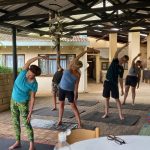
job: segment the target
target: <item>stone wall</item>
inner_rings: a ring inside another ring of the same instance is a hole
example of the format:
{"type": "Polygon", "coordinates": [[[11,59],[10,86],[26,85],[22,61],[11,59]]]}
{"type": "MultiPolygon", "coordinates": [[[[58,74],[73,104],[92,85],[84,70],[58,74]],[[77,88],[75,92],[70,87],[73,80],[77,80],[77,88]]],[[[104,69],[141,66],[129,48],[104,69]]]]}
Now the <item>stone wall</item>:
{"type": "Polygon", "coordinates": [[[0,73],[0,112],[7,110],[9,110],[10,106],[10,102],[12,89],[13,85],[13,75],[11,74],[4,74],[0,73]]]}

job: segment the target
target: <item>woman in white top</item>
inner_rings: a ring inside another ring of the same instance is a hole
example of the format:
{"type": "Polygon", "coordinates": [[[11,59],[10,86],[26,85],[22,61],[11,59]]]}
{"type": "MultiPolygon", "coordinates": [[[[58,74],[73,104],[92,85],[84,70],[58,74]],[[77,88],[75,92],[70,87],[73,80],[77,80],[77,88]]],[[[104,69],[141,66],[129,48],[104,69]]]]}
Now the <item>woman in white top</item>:
{"type": "Polygon", "coordinates": [[[125,85],[125,89],[124,100],[122,104],[124,105],[126,101],[126,97],[127,98],[130,86],[131,86],[132,96],[132,103],[134,106],[136,91],[135,93],[136,87],[136,85],[138,89],[139,88],[139,84],[141,75],[142,62],[139,60],[138,60],[135,62],[136,59],[141,56],[141,53],[140,53],[132,60],[132,64],[130,69],[129,70],[128,74],[126,78],[125,85]]]}

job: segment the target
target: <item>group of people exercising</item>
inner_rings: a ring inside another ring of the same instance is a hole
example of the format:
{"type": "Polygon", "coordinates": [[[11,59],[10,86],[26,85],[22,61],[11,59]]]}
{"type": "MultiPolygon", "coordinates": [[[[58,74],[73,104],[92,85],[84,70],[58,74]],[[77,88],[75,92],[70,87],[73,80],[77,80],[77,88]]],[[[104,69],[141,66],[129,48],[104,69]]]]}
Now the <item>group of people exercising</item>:
{"type": "MultiPolygon", "coordinates": [[[[17,148],[21,146],[21,138],[20,115],[22,118],[22,120],[27,132],[30,143],[29,150],[35,150],[34,141],[34,136],[32,127],[30,123],[31,116],[33,109],[35,101],[35,96],[38,88],[38,84],[35,77],[41,75],[41,70],[37,65],[30,65],[37,60],[42,59],[49,59],[45,56],[40,56],[31,59],[27,61],[22,70],[19,74],[14,83],[12,94],[11,103],[11,108],[12,120],[15,132],[16,138],[16,143],[9,147],[10,150],[17,148]]],[[[139,87],[140,75],[142,64],[140,60],[135,61],[141,55],[139,54],[133,59],[131,67],[125,81],[125,94],[123,88],[123,79],[124,69],[122,65],[128,62],[129,58],[126,54],[122,58],[118,58],[118,54],[129,44],[127,44],[116,52],[114,58],[111,63],[108,69],[104,83],[103,93],[103,97],[106,99],[105,104],[105,113],[102,118],[108,117],[109,111],[109,102],[110,96],[116,100],[117,105],[119,112],[119,116],[122,121],[124,118],[121,107],[121,103],[119,99],[118,76],[121,88],[121,95],[124,95],[124,100],[122,104],[125,104],[128,93],[130,87],[132,88],[132,92],[133,106],[135,101],[135,92],[136,86],[139,87]]],[[[64,70],[58,63],[58,71],[54,75],[52,81],[52,85],[54,105],[53,111],[57,110],[56,103],[56,97],[58,91],[59,103],[59,116],[58,125],[62,125],[62,120],[64,109],[64,104],[65,98],[67,98],[75,115],[76,119],[78,123],[78,128],[81,128],[81,121],[78,109],[76,102],[78,98],[78,90],[80,78],[81,74],[80,69],[83,65],[79,60],[84,54],[89,51],[84,51],[74,58],[69,65],[68,69],[64,70]]]]}

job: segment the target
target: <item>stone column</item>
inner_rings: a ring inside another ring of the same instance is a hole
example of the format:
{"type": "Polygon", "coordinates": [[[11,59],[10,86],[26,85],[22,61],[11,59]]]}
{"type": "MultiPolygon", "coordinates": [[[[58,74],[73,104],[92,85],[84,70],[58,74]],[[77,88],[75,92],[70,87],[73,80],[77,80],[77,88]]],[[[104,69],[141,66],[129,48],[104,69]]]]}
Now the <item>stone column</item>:
{"type": "Polygon", "coordinates": [[[128,53],[129,57],[128,68],[132,67],[131,66],[131,63],[133,59],[134,57],[135,59],[135,55],[136,57],[139,52],[140,54],[140,32],[131,32],[128,34],[128,38],[130,43],[129,42],[128,53]]]}
{"type": "MultiPolygon", "coordinates": [[[[83,55],[80,59],[83,63],[83,67],[79,70],[81,70],[81,76],[79,86],[79,91],[82,92],[87,92],[87,66],[88,68],[87,59],[87,53],[83,55]]],[[[87,50],[87,46],[86,48],[85,46],[84,51],[87,50]]]]}
{"type": "Polygon", "coordinates": [[[109,34],[109,62],[111,62],[117,49],[117,33],[113,33],[109,34]]]}
{"type": "Polygon", "coordinates": [[[150,69],[150,33],[147,37],[147,68],[150,69]]]}
{"type": "Polygon", "coordinates": [[[100,83],[100,54],[97,54],[96,57],[96,83],[100,83]]]}

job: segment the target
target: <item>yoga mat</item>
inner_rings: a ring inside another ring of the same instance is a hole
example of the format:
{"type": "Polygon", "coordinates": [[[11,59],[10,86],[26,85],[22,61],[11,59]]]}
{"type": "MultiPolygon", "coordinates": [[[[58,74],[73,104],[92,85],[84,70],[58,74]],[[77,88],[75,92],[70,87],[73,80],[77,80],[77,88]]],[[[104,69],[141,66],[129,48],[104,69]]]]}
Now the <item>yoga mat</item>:
{"type": "MultiPolygon", "coordinates": [[[[8,146],[9,147],[16,142],[15,141],[14,139],[1,138],[0,136],[0,150],[8,150],[8,146]]],[[[54,146],[45,144],[35,143],[36,150],[54,150],[54,146]]],[[[21,144],[22,146],[21,147],[16,149],[17,150],[28,150],[29,148],[29,142],[27,141],[22,141],[21,144]]]]}
{"type": "Polygon", "coordinates": [[[51,120],[37,119],[32,119],[31,122],[32,127],[38,128],[49,129],[56,124],[56,121],[51,120]]]}
{"type": "MultiPolygon", "coordinates": [[[[56,121],[50,120],[36,119],[32,119],[31,122],[32,127],[37,128],[49,129],[51,130],[66,131],[68,129],[74,129],[78,127],[78,124],[76,123],[67,122],[63,122],[62,125],[58,126],[56,121]]],[[[85,124],[87,125],[83,125],[83,128],[86,129],[94,130],[95,128],[95,126],[89,125],[85,124]]]]}
{"type": "Polygon", "coordinates": [[[96,105],[98,102],[99,101],[91,101],[81,100],[77,100],[77,105],[80,106],[88,106],[88,107],[96,105]]]}
{"type": "Polygon", "coordinates": [[[150,136],[150,124],[144,124],[139,133],[139,135],[141,135],[150,136]]]}
{"type": "MultiPolygon", "coordinates": [[[[72,129],[70,130],[75,129],[79,126],[77,125],[79,124],[75,123],[63,122],[63,124],[59,126],[56,125],[58,124],[56,124],[49,129],[51,130],[55,130],[62,131],[66,131],[68,129],[72,129]]],[[[97,127],[90,125],[83,125],[82,128],[85,129],[93,130],[97,127]]]]}
{"type": "Polygon", "coordinates": [[[101,112],[93,111],[95,112],[91,112],[81,117],[81,119],[89,121],[101,122],[108,123],[123,125],[126,125],[131,126],[136,124],[140,118],[140,116],[136,115],[128,115],[130,114],[125,115],[124,114],[125,118],[124,120],[120,120],[119,115],[115,113],[111,113],[108,118],[100,118],[105,114],[101,112]]]}
{"type": "Polygon", "coordinates": [[[77,128],[78,124],[77,126],[77,123],[63,122],[61,126],[60,124],[58,127],[57,123],[53,125],[50,129],[50,130],[54,130],[55,132],[55,130],[62,131],[66,131],[68,129],[73,129],[77,128]]]}
{"type": "MultiPolygon", "coordinates": [[[[58,117],[59,115],[58,110],[54,111],[50,110],[53,108],[47,107],[43,107],[45,108],[41,108],[33,111],[34,116],[35,115],[44,116],[49,116],[58,117]]],[[[73,118],[74,116],[74,114],[72,110],[70,109],[64,109],[64,112],[63,117],[66,118],[73,118]]],[[[79,110],[79,112],[80,114],[86,111],[82,110],[79,110]]]]}
{"type": "MultiPolygon", "coordinates": [[[[87,106],[88,107],[96,105],[98,102],[99,101],[94,101],[90,100],[92,101],[81,100],[77,100],[77,105],[80,106],[87,106]]],[[[66,104],[69,105],[71,103],[67,102],[66,104]]]]}
{"type": "MultiPolygon", "coordinates": [[[[146,104],[148,105],[144,104],[136,104],[133,106],[132,104],[126,103],[128,104],[122,105],[122,109],[128,109],[137,110],[146,111],[150,109],[150,105],[146,104]]],[[[116,103],[110,103],[110,108],[117,108],[116,103]]]]}

